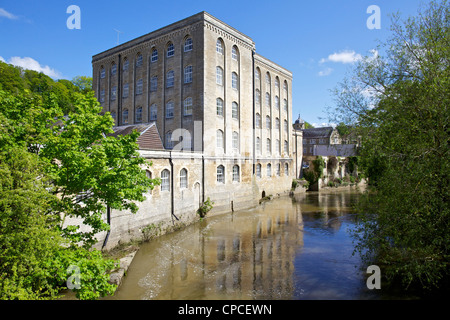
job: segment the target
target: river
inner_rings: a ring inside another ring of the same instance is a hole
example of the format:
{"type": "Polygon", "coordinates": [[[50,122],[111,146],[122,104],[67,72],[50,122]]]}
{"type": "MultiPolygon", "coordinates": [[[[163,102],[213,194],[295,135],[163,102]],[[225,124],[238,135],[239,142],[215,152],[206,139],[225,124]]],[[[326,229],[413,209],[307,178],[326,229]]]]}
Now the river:
{"type": "Polygon", "coordinates": [[[282,197],[267,201],[252,209],[210,217],[173,233],[161,236],[149,242],[142,244],[115,295],[107,299],[162,299],[166,300],[237,299],[282,299],[286,300],[307,299],[382,299],[381,290],[368,290],[366,283],[366,266],[362,264],[358,255],[353,255],[354,246],[349,231],[355,227],[356,216],[350,208],[360,195],[356,190],[331,191],[309,192],[291,197],[282,197]]]}

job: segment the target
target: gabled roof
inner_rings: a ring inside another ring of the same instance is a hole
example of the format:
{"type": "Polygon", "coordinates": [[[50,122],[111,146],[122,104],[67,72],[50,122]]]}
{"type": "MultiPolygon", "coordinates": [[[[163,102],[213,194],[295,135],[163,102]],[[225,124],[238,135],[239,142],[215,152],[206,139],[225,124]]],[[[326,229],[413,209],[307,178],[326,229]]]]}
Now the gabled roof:
{"type": "Polygon", "coordinates": [[[131,125],[119,126],[113,128],[114,133],[110,135],[116,137],[120,135],[124,136],[131,133],[135,130],[140,133],[140,135],[137,140],[138,145],[140,150],[165,150],[155,122],[151,122],[149,123],[135,124],[131,125]]]}
{"type": "Polygon", "coordinates": [[[332,132],[333,132],[333,127],[322,127],[318,128],[314,128],[304,129],[303,132],[303,138],[326,138],[330,137],[332,132]]]}

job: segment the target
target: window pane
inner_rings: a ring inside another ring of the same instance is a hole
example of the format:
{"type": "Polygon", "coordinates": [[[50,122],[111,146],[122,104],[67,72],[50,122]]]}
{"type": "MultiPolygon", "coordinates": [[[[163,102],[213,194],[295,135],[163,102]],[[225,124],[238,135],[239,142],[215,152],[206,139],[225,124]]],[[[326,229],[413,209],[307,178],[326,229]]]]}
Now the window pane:
{"type": "Polygon", "coordinates": [[[220,85],[223,85],[223,71],[221,67],[216,67],[216,83],[220,85]]]}
{"type": "Polygon", "coordinates": [[[226,182],[225,181],[225,176],[224,167],[222,166],[218,166],[217,169],[217,182],[222,183],[226,182]]]}
{"type": "Polygon", "coordinates": [[[170,174],[168,170],[163,170],[161,174],[161,191],[169,191],[170,189],[170,174]]]}
{"type": "Polygon", "coordinates": [[[216,110],[217,110],[216,112],[218,116],[223,116],[223,100],[221,98],[217,98],[216,101],[216,110]]]}
{"type": "Polygon", "coordinates": [[[180,172],[180,188],[187,188],[188,185],[187,180],[187,171],[186,169],[182,169],[180,172]]]}
{"type": "Polygon", "coordinates": [[[154,104],[150,107],[150,120],[157,120],[157,106],[158,105],[154,104]]]}
{"type": "Polygon", "coordinates": [[[184,100],[184,107],[183,105],[184,114],[185,116],[192,115],[192,99],[193,98],[189,97],[184,100]]]}
{"type": "Polygon", "coordinates": [[[167,51],[167,57],[171,57],[174,56],[174,46],[171,42],[168,46],[167,51]]]}
{"type": "Polygon", "coordinates": [[[190,51],[193,49],[193,43],[191,38],[187,38],[189,39],[186,39],[184,46],[184,50],[185,52],[190,51]]]}
{"type": "Polygon", "coordinates": [[[151,58],[151,62],[156,62],[158,59],[158,53],[157,49],[153,49],[152,51],[151,58]]]}
{"type": "Polygon", "coordinates": [[[138,107],[136,110],[136,122],[142,122],[142,107],[138,107]]]}
{"type": "Polygon", "coordinates": [[[239,115],[237,114],[239,114],[238,105],[236,102],[233,102],[232,105],[232,118],[237,119],[239,119],[239,115]]]}
{"type": "Polygon", "coordinates": [[[240,180],[239,171],[239,167],[238,165],[234,165],[233,168],[233,176],[232,181],[235,182],[239,182],[240,180]]]}
{"type": "Polygon", "coordinates": [[[175,86],[174,85],[174,70],[173,72],[172,70],[167,73],[167,82],[166,86],[167,88],[175,86]]]}
{"type": "Polygon", "coordinates": [[[191,83],[192,81],[192,66],[187,66],[184,70],[184,83],[191,83]]]}
{"type": "Polygon", "coordinates": [[[166,118],[173,118],[174,116],[174,105],[172,101],[169,101],[166,105],[166,118]]]}

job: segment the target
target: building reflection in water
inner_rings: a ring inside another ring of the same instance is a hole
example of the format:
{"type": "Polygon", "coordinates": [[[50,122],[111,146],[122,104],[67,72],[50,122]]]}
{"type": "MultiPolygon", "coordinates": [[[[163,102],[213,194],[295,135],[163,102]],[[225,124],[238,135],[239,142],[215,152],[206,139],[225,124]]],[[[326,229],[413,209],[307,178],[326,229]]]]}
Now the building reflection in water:
{"type": "Polygon", "coordinates": [[[291,299],[295,294],[295,271],[294,264],[295,258],[303,248],[304,224],[308,221],[314,221],[318,228],[331,231],[340,229],[341,220],[336,218],[348,211],[344,210],[346,198],[337,196],[331,197],[325,194],[318,194],[267,202],[254,209],[221,216],[209,217],[197,224],[161,237],[143,245],[137,254],[129,272],[134,274],[125,278],[115,297],[119,299],[291,299]]]}

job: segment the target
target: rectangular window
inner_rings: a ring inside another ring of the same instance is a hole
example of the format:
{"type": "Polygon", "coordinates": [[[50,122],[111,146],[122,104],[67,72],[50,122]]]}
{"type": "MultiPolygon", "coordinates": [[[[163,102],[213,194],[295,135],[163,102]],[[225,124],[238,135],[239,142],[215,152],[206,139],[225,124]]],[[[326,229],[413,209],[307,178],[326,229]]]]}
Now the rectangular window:
{"type": "Polygon", "coordinates": [[[174,106],[173,101],[172,103],[171,101],[166,104],[166,118],[173,118],[174,116],[174,106]]]}
{"type": "Polygon", "coordinates": [[[174,70],[173,72],[172,70],[167,73],[167,80],[166,87],[169,88],[174,86],[174,70]]]}
{"type": "Polygon", "coordinates": [[[216,67],[216,83],[219,85],[223,85],[223,69],[220,67],[216,67]]]}
{"type": "Polygon", "coordinates": [[[189,116],[192,115],[192,98],[190,97],[186,99],[185,98],[183,108],[183,112],[185,116],[189,116]]]}
{"type": "Polygon", "coordinates": [[[240,180],[239,171],[239,167],[240,166],[237,165],[233,166],[233,170],[232,181],[235,182],[239,182],[240,180]]]}
{"type": "Polygon", "coordinates": [[[157,108],[156,104],[153,104],[150,108],[150,120],[157,120],[157,108]]]}
{"type": "Polygon", "coordinates": [[[192,81],[192,66],[187,66],[184,70],[184,83],[191,83],[192,81]]]}

